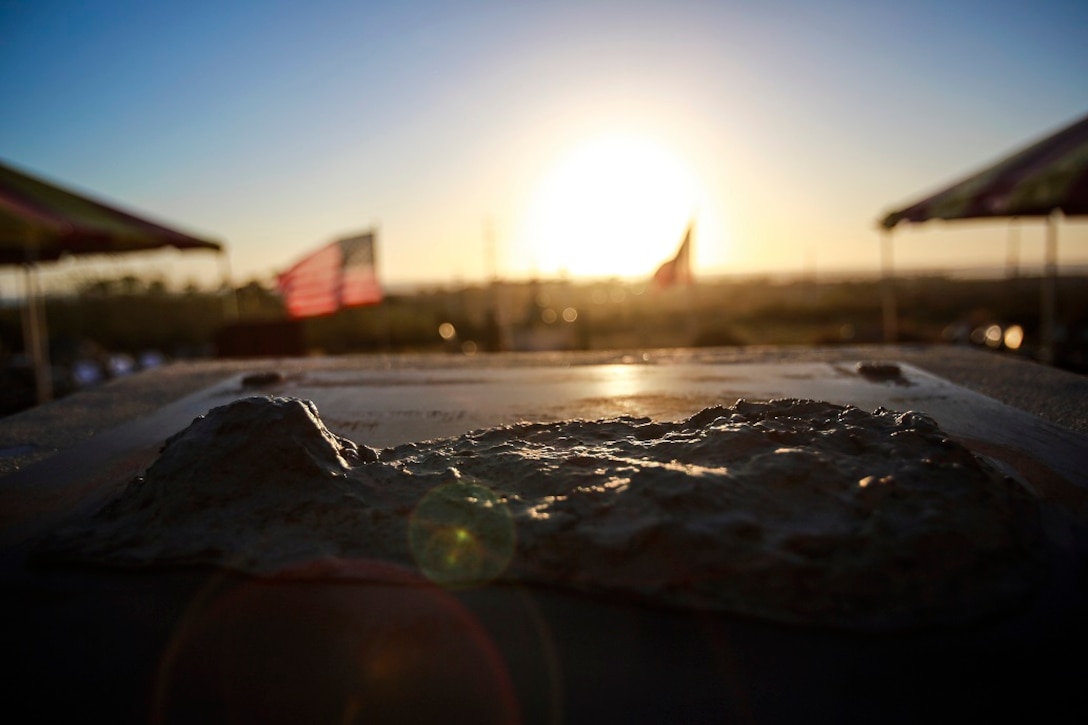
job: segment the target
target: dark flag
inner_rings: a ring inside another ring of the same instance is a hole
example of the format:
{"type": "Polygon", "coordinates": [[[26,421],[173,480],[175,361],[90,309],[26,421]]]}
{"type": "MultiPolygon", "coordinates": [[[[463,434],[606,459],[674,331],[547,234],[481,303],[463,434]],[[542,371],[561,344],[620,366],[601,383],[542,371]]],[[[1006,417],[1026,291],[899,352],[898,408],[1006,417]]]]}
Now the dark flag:
{"type": "Polygon", "coordinates": [[[653,280],[655,288],[662,289],[679,284],[690,285],[693,281],[690,262],[690,245],[692,226],[689,225],[682,242],[675,256],[661,265],[654,274],[653,280]]]}
{"type": "Polygon", "coordinates": [[[284,299],[288,314],[292,319],[333,313],[342,308],[380,303],[383,297],[376,273],[374,257],[374,232],[367,233],[330,243],[304,258],[278,277],[278,288],[284,299]]]}

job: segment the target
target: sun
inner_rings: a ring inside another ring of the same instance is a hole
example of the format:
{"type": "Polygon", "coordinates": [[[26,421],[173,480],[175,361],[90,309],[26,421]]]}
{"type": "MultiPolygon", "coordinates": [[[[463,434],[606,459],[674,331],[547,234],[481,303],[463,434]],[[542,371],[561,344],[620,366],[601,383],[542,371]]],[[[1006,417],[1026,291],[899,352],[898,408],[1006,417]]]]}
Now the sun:
{"type": "Polygon", "coordinates": [[[521,241],[534,271],[543,275],[569,274],[576,277],[639,277],[652,275],[655,267],[673,254],[701,202],[701,190],[696,178],[683,161],[666,147],[647,138],[634,135],[614,134],[585,141],[559,157],[538,184],[525,216],[521,241]]]}

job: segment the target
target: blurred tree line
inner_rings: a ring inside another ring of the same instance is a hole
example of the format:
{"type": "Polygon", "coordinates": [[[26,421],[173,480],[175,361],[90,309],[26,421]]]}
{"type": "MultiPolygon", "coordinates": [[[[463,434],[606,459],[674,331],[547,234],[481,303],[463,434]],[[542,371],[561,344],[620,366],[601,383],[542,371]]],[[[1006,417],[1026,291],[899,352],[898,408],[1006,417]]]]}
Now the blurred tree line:
{"type": "MultiPolygon", "coordinates": [[[[445,351],[468,352],[517,349],[603,349],[686,346],[831,344],[882,341],[880,280],[730,279],[662,290],[620,279],[585,283],[556,280],[424,289],[408,294],[389,294],[381,304],[300,321],[288,321],[279,295],[254,280],[237,288],[232,295],[195,288],[171,291],[162,280],[127,276],[83,282],[73,294],[46,298],[46,306],[52,361],[59,365],[99,351],[134,354],[153,349],[169,358],[239,356],[272,350],[279,354],[339,354],[363,352],[445,351]]],[[[931,276],[896,279],[901,341],[966,343],[979,325],[1021,326],[1029,344],[1038,330],[1040,295],[1038,278],[968,280],[931,276]]],[[[1059,335],[1068,349],[1088,347],[1088,287],[1083,276],[1061,277],[1058,287],[1059,335]]],[[[0,307],[0,353],[17,353],[23,348],[19,306],[0,307]]]]}
{"type": "MultiPolygon", "coordinates": [[[[289,321],[280,296],[255,280],[224,294],[192,286],[173,291],[161,280],[126,276],[81,282],[73,294],[50,296],[45,301],[54,388],[58,397],[112,378],[181,358],[272,357],[379,352],[442,352],[466,355],[491,351],[589,350],[724,346],[861,344],[883,341],[880,280],[727,279],[662,290],[624,280],[577,283],[561,279],[424,289],[404,294],[388,294],[381,304],[342,310],[334,315],[289,321]]],[[[1040,324],[1040,279],[965,279],[931,276],[895,279],[900,341],[974,345],[1017,355],[1037,356],[1040,324]]],[[[21,305],[0,306],[0,416],[34,405],[34,379],[23,349],[21,305]]],[[[1088,373],[1088,285],[1084,276],[1064,276],[1057,281],[1057,366],[1088,373]]]]}

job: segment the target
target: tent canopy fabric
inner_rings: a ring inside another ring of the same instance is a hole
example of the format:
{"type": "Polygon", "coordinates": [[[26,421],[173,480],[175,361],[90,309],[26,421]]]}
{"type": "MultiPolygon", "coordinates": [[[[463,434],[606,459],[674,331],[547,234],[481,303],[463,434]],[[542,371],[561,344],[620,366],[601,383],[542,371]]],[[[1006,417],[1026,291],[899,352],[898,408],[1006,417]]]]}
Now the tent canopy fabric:
{"type": "Polygon", "coordinates": [[[947,220],[996,217],[1045,217],[1059,210],[1068,216],[1088,214],[1088,115],[1074,123],[1034,143],[987,168],[937,193],[900,210],[887,214],[880,223],[889,230],[901,222],[922,222],[933,219],[947,220]]]}
{"type": "Polygon", "coordinates": [[[39,404],[52,398],[52,386],[45,318],[39,293],[35,288],[33,271],[38,263],[55,260],[68,255],[114,254],[136,252],[162,248],[222,250],[222,244],[181,233],[33,177],[0,163],[0,265],[24,265],[26,270],[27,286],[23,323],[26,349],[32,361],[39,404]]]}
{"type": "Polygon", "coordinates": [[[66,255],[108,254],[132,252],[163,248],[222,250],[220,243],[195,237],[167,228],[33,177],[0,163],[0,265],[16,265],[55,260],[66,255]]]}

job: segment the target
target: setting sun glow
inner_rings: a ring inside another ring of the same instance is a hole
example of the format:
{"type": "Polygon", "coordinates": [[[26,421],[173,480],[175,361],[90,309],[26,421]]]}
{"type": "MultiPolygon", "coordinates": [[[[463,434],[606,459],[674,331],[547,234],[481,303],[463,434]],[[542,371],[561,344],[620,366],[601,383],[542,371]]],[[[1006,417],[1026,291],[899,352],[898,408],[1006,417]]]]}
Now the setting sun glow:
{"type": "Polygon", "coordinates": [[[557,159],[539,183],[528,208],[519,242],[534,270],[542,275],[567,274],[582,277],[636,277],[652,275],[656,266],[672,255],[702,202],[702,191],[690,169],[669,149],[640,136],[610,135],[583,143],[557,159]]]}

